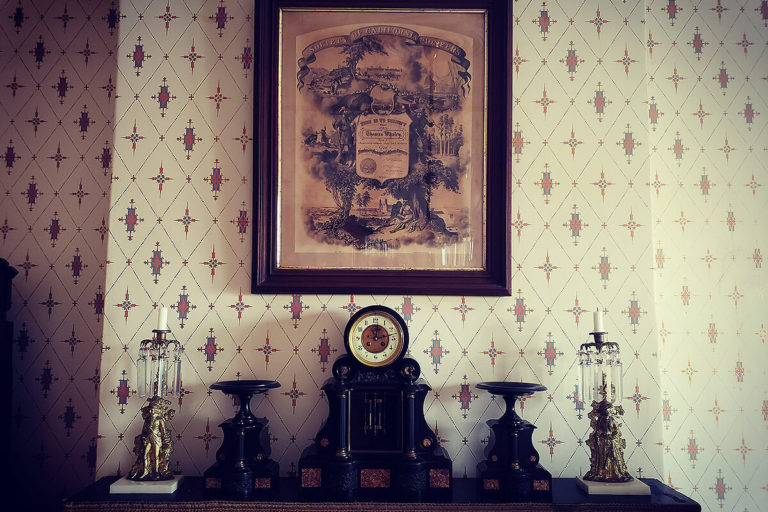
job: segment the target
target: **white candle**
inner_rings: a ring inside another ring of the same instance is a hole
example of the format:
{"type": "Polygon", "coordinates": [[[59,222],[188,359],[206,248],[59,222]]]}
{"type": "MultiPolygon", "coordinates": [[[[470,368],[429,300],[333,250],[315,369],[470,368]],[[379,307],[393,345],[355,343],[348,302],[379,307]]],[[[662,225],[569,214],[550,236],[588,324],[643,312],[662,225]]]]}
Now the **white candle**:
{"type": "Polygon", "coordinates": [[[594,325],[593,332],[599,333],[604,332],[603,317],[602,311],[598,308],[593,314],[593,319],[594,325]]]}
{"type": "Polygon", "coordinates": [[[168,331],[168,307],[160,307],[158,310],[158,317],[157,326],[156,330],[163,331],[168,331]]]}

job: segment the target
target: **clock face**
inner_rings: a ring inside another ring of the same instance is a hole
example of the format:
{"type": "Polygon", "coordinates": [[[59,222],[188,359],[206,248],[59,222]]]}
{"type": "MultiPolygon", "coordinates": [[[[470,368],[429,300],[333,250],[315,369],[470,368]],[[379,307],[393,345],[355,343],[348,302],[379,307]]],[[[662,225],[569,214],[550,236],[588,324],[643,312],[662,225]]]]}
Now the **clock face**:
{"type": "Polygon", "coordinates": [[[361,364],[372,367],[379,367],[391,364],[402,356],[407,348],[408,338],[406,325],[402,319],[395,311],[383,306],[370,306],[360,310],[350,319],[345,331],[345,343],[347,351],[361,364]]]}

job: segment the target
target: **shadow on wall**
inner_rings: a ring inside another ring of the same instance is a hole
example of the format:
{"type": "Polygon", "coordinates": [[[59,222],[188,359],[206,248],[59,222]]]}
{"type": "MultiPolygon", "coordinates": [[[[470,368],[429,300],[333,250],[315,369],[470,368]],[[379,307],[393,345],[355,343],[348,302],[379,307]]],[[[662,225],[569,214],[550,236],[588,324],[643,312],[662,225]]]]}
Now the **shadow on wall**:
{"type": "Polygon", "coordinates": [[[18,272],[12,287],[8,319],[14,323],[11,337],[4,337],[10,357],[12,389],[6,422],[9,427],[9,457],[3,458],[12,475],[9,491],[25,510],[59,509],[60,499],[92,482],[95,473],[105,277],[117,82],[120,78],[116,59],[134,50],[132,46],[118,49],[119,22],[123,19],[118,2],[91,0],[52,3],[39,0],[19,0],[5,3],[0,28],[0,62],[3,70],[0,94],[0,139],[5,165],[0,182],[5,193],[0,201],[0,253],[18,272]]]}

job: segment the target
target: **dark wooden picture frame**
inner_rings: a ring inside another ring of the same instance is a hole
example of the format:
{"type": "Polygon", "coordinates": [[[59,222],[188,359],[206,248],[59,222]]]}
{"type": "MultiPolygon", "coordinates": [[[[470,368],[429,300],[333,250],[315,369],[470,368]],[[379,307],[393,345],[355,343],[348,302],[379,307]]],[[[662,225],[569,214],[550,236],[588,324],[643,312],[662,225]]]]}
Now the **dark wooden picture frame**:
{"type": "Polygon", "coordinates": [[[512,26],[511,0],[420,0],[398,1],[370,0],[361,1],[275,0],[259,0],[256,7],[254,64],[255,70],[254,97],[254,221],[252,287],[253,293],[348,293],[500,296],[510,294],[511,278],[510,215],[511,175],[511,148],[508,142],[511,132],[511,90],[512,26]],[[485,266],[479,270],[399,269],[370,270],[323,268],[277,268],[278,166],[278,85],[279,12],[281,8],[439,9],[458,12],[464,9],[487,10],[486,138],[485,231],[485,266]]]}

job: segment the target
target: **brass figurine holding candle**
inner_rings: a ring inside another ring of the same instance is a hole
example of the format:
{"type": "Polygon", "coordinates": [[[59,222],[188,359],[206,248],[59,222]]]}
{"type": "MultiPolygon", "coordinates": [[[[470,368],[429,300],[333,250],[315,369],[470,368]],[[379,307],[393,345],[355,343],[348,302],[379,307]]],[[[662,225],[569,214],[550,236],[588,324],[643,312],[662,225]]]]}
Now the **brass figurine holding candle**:
{"type": "Polygon", "coordinates": [[[141,433],[135,437],[133,451],[137,458],[127,476],[128,479],[138,481],[151,481],[170,480],[174,478],[170,466],[170,458],[173,448],[169,422],[175,413],[170,407],[170,402],[163,397],[179,393],[181,389],[181,346],[177,340],[167,338],[170,331],[167,324],[168,308],[160,307],[158,314],[158,327],[153,330],[154,336],[141,342],[139,356],[137,360],[137,383],[139,395],[143,397],[149,395],[146,405],[141,409],[144,423],[141,433]]]}
{"type": "Polygon", "coordinates": [[[170,402],[158,396],[152,396],[141,410],[144,423],[141,434],[135,437],[133,453],[138,457],[128,474],[129,479],[138,481],[157,480],[169,480],[173,478],[170,468],[170,457],[173,447],[171,434],[166,422],[170,421],[174,413],[173,409],[169,409],[170,402]]]}
{"type": "Polygon", "coordinates": [[[602,312],[598,310],[594,314],[594,332],[590,333],[594,338],[594,342],[582,344],[579,350],[579,390],[585,395],[581,399],[591,401],[592,410],[588,414],[592,430],[586,442],[591,451],[589,471],[583,476],[583,480],[612,483],[629,482],[633,480],[627,469],[623,454],[626,443],[621,434],[621,417],[624,412],[622,406],[614,404],[615,400],[623,394],[622,383],[622,368],[619,345],[615,342],[606,342],[604,337],[608,334],[604,331],[602,312]]]}

